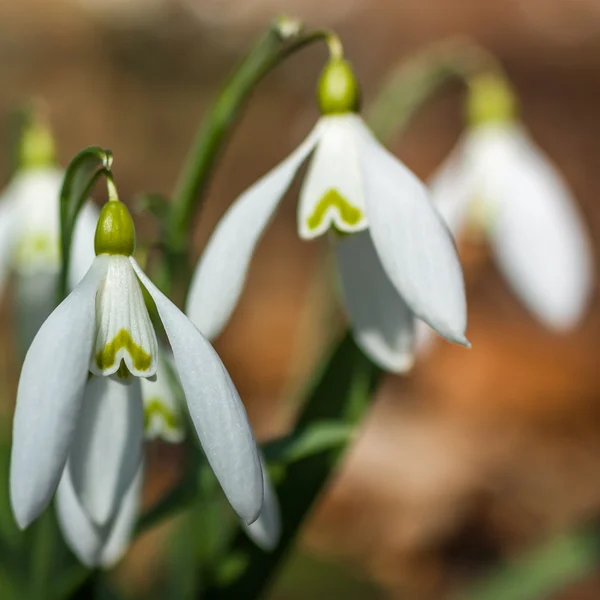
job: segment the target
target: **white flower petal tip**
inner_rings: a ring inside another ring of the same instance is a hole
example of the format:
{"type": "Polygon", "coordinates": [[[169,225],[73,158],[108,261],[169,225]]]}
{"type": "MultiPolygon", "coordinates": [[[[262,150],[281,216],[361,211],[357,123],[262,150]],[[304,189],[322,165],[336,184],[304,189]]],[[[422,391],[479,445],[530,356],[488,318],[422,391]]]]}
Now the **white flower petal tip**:
{"type": "Polygon", "coordinates": [[[332,228],[345,233],[351,233],[365,230],[368,226],[362,177],[360,167],[360,132],[356,132],[358,117],[355,113],[322,117],[321,122],[321,136],[301,189],[298,210],[299,237],[306,240],[314,239],[332,228]]]}
{"type": "Polygon", "coordinates": [[[368,231],[342,237],[333,236],[339,274],[339,281],[344,304],[351,326],[356,343],[370,359],[384,370],[396,373],[405,373],[413,367],[414,316],[392,284],[384,270],[368,231]]]}
{"type": "Polygon", "coordinates": [[[104,526],[115,512],[137,471],[141,460],[144,424],[144,418],[139,379],[135,379],[129,386],[108,377],[92,377],[88,382],[84,396],[83,408],[78,427],[71,447],[68,461],[71,481],[80,503],[95,524],[104,526]]]}
{"type": "Polygon", "coordinates": [[[263,491],[264,499],[263,506],[257,519],[251,524],[243,524],[245,530],[247,534],[257,546],[266,552],[271,552],[276,548],[279,542],[281,534],[281,518],[278,500],[269,478],[266,466],[263,461],[263,491]]]}
{"type": "Polygon", "coordinates": [[[128,257],[121,255],[109,255],[108,260],[108,268],[106,276],[99,290],[97,300],[97,334],[94,353],[90,360],[90,371],[97,376],[108,376],[119,372],[123,361],[128,372],[137,377],[151,377],[156,373],[158,348],[156,335],[145,304],[139,282],[132,268],[128,257]]]}
{"type": "Polygon", "coordinates": [[[106,259],[98,257],[80,284],[53,312],[43,324],[33,341],[25,358],[19,382],[13,428],[10,476],[10,499],[15,519],[21,528],[28,526],[46,507],[59,482],[80,417],[83,395],[88,375],[89,356],[83,349],[92,347],[95,322],[95,296],[100,282],[106,271],[106,259]]]}
{"type": "Polygon", "coordinates": [[[372,240],[387,276],[415,316],[422,319],[443,336],[454,341],[463,341],[467,318],[465,292],[462,271],[452,236],[428,198],[427,190],[420,180],[378,142],[363,124],[361,133],[362,145],[362,167],[365,179],[366,200],[372,240]]]}
{"type": "Polygon", "coordinates": [[[321,131],[318,124],[305,140],[292,154],[243,193],[230,207],[215,229],[203,254],[198,263],[193,276],[186,304],[186,313],[190,319],[209,340],[218,336],[229,320],[244,286],[251,257],[258,242],[300,166],[314,147],[321,131]]]}
{"type": "Polygon", "coordinates": [[[131,263],[142,283],[154,300],[169,341],[192,421],[205,454],[229,502],[240,518],[249,524],[257,519],[263,504],[262,470],[254,437],[243,405],[225,367],[212,347],[188,318],[154,285],[140,268],[134,259],[130,258],[131,263]]]}
{"type": "Polygon", "coordinates": [[[90,568],[99,567],[107,569],[112,568],[124,555],[129,545],[139,510],[143,476],[143,466],[141,463],[137,472],[116,512],[107,525],[100,527],[92,522],[87,513],[80,504],[72,483],[69,469],[65,468],[56,495],[56,511],[59,527],[68,546],[82,563],[90,568]]]}

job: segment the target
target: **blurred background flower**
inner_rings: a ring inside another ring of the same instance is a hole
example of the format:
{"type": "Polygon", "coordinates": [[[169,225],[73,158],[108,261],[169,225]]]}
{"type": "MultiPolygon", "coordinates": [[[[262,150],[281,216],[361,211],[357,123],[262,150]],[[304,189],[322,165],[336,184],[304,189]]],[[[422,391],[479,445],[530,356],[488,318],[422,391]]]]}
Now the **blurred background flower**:
{"type": "MultiPolygon", "coordinates": [[[[513,295],[482,246],[463,239],[461,246],[468,295],[470,352],[441,342],[418,364],[409,380],[386,376],[360,436],[303,532],[301,548],[276,584],[273,598],[379,597],[444,598],[477,579],[502,559],[513,557],[546,536],[600,516],[600,381],[597,374],[600,345],[600,304],[596,285],[589,310],[576,330],[557,336],[536,322],[513,295]]],[[[468,34],[499,57],[521,100],[522,118],[533,138],[561,171],[576,198],[592,240],[596,266],[600,231],[600,114],[600,12],[594,0],[509,0],[398,3],[391,0],[305,2],[177,0],[95,3],[91,0],[26,1],[0,3],[0,115],[6,115],[33,96],[43,97],[57,138],[60,163],[65,164],[80,149],[95,142],[116,152],[121,198],[142,190],[170,192],[198,120],[227,73],[276,10],[292,13],[315,25],[330,25],[338,31],[363,86],[366,105],[373,99],[388,70],[424,44],[454,34],[468,34]]],[[[333,300],[331,271],[323,260],[326,241],[304,244],[295,237],[295,202],[285,202],[254,256],[246,290],[231,322],[215,345],[239,389],[259,439],[286,432],[296,410],[299,389],[321,357],[342,318],[333,300]]],[[[198,256],[221,215],[238,194],[296,146],[317,116],[313,90],[326,53],[314,47],[294,58],[259,85],[217,171],[194,239],[198,256]]],[[[425,181],[453,148],[462,130],[464,90],[451,84],[418,114],[403,137],[389,147],[425,181]]],[[[144,597],[156,592],[179,551],[165,551],[175,532],[186,528],[190,538],[208,535],[207,507],[195,513],[193,529],[187,514],[143,536],[116,572],[121,588],[144,597]]],[[[154,444],[148,455],[144,498],[147,505],[175,481],[182,468],[182,449],[154,444]]],[[[11,307],[4,301],[0,342],[1,412],[9,422],[19,368],[9,329],[11,307]]],[[[598,598],[600,579],[593,575],[554,598],[598,598]]],[[[153,239],[152,223],[141,218],[139,236],[153,239]]],[[[5,148],[0,157],[7,183],[9,155],[5,148]]],[[[11,125],[5,119],[0,134],[5,140],[11,125]]]]}

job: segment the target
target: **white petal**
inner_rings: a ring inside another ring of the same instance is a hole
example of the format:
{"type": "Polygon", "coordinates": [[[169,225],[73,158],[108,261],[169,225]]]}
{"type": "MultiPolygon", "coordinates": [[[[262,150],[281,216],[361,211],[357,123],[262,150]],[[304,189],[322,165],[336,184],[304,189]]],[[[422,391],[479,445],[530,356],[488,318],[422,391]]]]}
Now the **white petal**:
{"type": "Polygon", "coordinates": [[[68,461],[73,486],[81,504],[95,523],[99,525],[105,525],[114,513],[124,494],[129,487],[139,465],[143,440],[144,414],[139,380],[135,378],[129,385],[111,378],[91,376],[84,392],[83,407],[79,423],[72,443],[68,461]]]}
{"type": "Polygon", "coordinates": [[[354,232],[364,230],[368,225],[366,212],[362,177],[360,167],[359,142],[354,123],[358,117],[354,113],[322,117],[322,133],[301,189],[298,210],[298,225],[300,238],[311,239],[322,234],[332,226],[343,232],[354,232]]]}
{"type": "Polygon", "coordinates": [[[14,255],[15,268],[22,273],[58,272],[60,265],[59,226],[59,196],[62,183],[63,172],[57,169],[30,169],[18,174],[11,185],[13,195],[18,207],[18,231],[16,235],[14,255]]]}
{"type": "Polygon", "coordinates": [[[121,255],[110,255],[108,262],[108,271],[99,291],[96,304],[98,325],[94,356],[90,360],[90,371],[98,376],[115,374],[123,361],[131,374],[140,377],[151,377],[156,373],[158,349],[156,335],[147,310],[139,282],[132,268],[128,257],[121,255]]]}
{"type": "Polygon", "coordinates": [[[433,175],[428,184],[429,194],[434,207],[440,214],[451,232],[456,237],[462,227],[469,208],[469,204],[474,198],[475,194],[474,175],[468,167],[465,151],[466,141],[461,139],[450,155],[433,175]]]}
{"type": "Polygon", "coordinates": [[[16,273],[16,292],[13,297],[13,309],[16,316],[16,328],[22,357],[43,323],[55,308],[58,274],[50,272],[42,272],[38,273],[16,273]]]}
{"type": "Polygon", "coordinates": [[[250,187],[232,204],[215,229],[203,254],[196,267],[186,304],[186,314],[208,339],[216,337],[227,323],[241,293],[252,254],[261,236],[271,219],[282,197],[291,183],[299,167],[314,147],[320,134],[321,127],[318,123],[301,145],[281,163],[250,187]]]}
{"type": "Polygon", "coordinates": [[[279,541],[281,533],[281,520],[278,500],[272,485],[263,457],[261,455],[261,460],[263,476],[263,495],[264,499],[262,508],[258,519],[249,525],[242,523],[242,524],[248,535],[258,547],[265,551],[272,551],[277,545],[279,541]]]}
{"type": "Polygon", "coordinates": [[[363,142],[362,154],[368,216],[372,238],[385,270],[394,285],[415,315],[421,318],[442,335],[452,341],[468,345],[465,335],[466,321],[466,304],[462,271],[450,233],[430,202],[425,187],[399,160],[379,144],[363,123],[357,127],[361,131],[363,142]]]}
{"type": "Polygon", "coordinates": [[[141,378],[142,397],[144,406],[145,426],[145,438],[151,440],[160,438],[167,442],[174,443],[182,442],[185,437],[185,429],[181,409],[177,395],[178,391],[175,386],[181,387],[177,377],[176,370],[170,350],[160,349],[159,354],[157,373],[154,379],[141,378]]]}
{"type": "Polygon", "coordinates": [[[100,564],[107,569],[115,565],[122,557],[125,553],[129,545],[135,526],[141,502],[141,497],[143,482],[143,462],[141,462],[134,478],[122,501],[115,518],[111,524],[108,535],[100,556],[100,564]]]}
{"type": "Polygon", "coordinates": [[[93,202],[88,201],[83,207],[78,216],[74,229],[71,249],[71,253],[68,276],[69,280],[69,288],[74,288],[88,270],[95,257],[94,242],[95,233],[99,215],[99,210],[93,202]]]}
{"type": "Polygon", "coordinates": [[[134,479],[131,483],[116,514],[109,524],[103,527],[95,525],[80,504],[72,484],[69,468],[65,468],[57,492],[56,502],[57,520],[63,536],[67,544],[82,563],[89,567],[102,566],[108,568],[112,566],[123,556],[129,544],[139,509],[141,488],[143,477],[143,467],[141,462],[134,479]]]}
{"type": "Polygon", "coordinates": [[[15,228],[17,224],[15,218],[15,202],[9,188],[0,199],[0,294],[3,290],[5,281],[10,269],[15,237],[15,228]]]}
{"type": "Polygon", "coordinates": [[[373,245],[369,232],[361,232],[336,239],[334,245],[339,269],[341,289],[355,339],[366,354],[383,369],[394,372],[405,372],[413,366],[414,317],[390,281],[383,268],[373,245]]]}
{"type": "Polygon", "coordinates": [[[243,405],[225,367],[212,347],[186,316],[156,288],[132,258],[131,262],[139,278],[154,300],[171,346],[190,414],[206,456],[230,503],[239,516],[247,523],[253,522],[258,516],[262,506],[263,499],[261,466],[254,437],[243,405]]]}
{"type": "Polygon", "coordinates": [[[13,428],[10,482],[11,504],[18,523],[23,529],[42,512],[55,490],[65,463],[81,410],[83,392],[88,374],[88,364],[93,342],[95,314],[95,298],[99,283],[106,271],[106,258],[99,257],[78,287],[60,304],[43,325],[33,341],[25,358],[19,382],[13,428]]]}
{"type": "Polygon", "coordinates": [[[511,139],[510,161],[505,163],[505,169],[495,177],[495,189],[487,191],[493,193],[498,209],[491,233],[491,242],[500,267],[518,295],[535,316],[549,327],[559,330],[565,330],[574,326],[587,306],[592,290],[593,277],[592,254],[588,234],[574,199],[561,176],[538,148],[534,147],[519,130],[515,130],[511,139]]]}

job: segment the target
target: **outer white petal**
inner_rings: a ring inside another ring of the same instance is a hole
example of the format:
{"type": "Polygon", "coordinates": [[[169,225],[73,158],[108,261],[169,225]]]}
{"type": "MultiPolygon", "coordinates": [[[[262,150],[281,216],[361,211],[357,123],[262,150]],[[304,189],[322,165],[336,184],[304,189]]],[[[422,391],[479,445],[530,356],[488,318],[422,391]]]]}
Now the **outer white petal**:
{"type": "Polygon", "coordinates": [[[18,210],[19,229],[15,243],[15,269],[22,273],[57,272],[60,266],[59,231],[59,197],[63,174],[61,170],[53,168],[25,170],[15,177],[11,185],[18,210]]]}
{"type": "Polygon", "coordinates": [[[18,223],[15,217],[16,212],[14,198],[9,188],[0,198],[0,294],[3,290],[5,281],[9,271],[18,223]]]}
{"type": "Polygon", "coordinates": [[[96,524],[103,525],[109,521],[130,485],[140,463],[143,438],[144,414],[139,380],[135,378],[129,385],[108,377],[93,377],[89,379],[84,395],[83,407],[79,423],[71,447],[68,463],[73,486],[81,504],[96,524]]]}
{"type": "Polygon", "coordinates": [[[177,380],[176,370],[170,350],[160,349],[156,377],[152,379],[141,378],[142,399],[144,406],[145,428],[145,438],[151,440],[160,438],[167,442],[174,443],[182,442],[185,437],[185,428],[175,385],[180,385],[179,381],[172,381],[171,376],[177,380]]]}
{"type": "Polygon", "coordinates": [[[475,174],[470,170],[465,150],[469,140],[460,140],[449,156],[432,176],[428,184],[429,194],[434,207],[440,214],[453,235],[457,236],[464,223],[470,203],[476,194],[475,181],[475,174]]]}
{"type": "Polygon", "coordinates": [[[89,567],[101,566],[109,568],[115,564],[124,554],[129,544],[139,509],[141,488],[143,479],[143,468],[141,463],[134,479],[131,483],[116,514],[109,524],[104,527],[100,527],[94,524],[80,504],[74,489],[70,476],[70,470],[65,468],[57,491],[56,508],[59,527],[67,544],[82,563],[89,567]]]}
{"type": "Polygon", "coordinates": [[[266,551],[272,551],[277,545],[279,541],[281,533],[281,519],[279,505],[277,497],[271,483],[265,462],[263,457],[261,456],[262,469],[263,473],[263,495],[264,499],[262,508],[258,519],[250,525],[243,523],[242,524],[248,535],[258,547],[266,551]]]}
{"type": "Polygon", "coordinates": [[[129,545],[135,526],[141,502],[141,496],[143,484],[143,462],[141,462],[134,478],[122,501],[115,518],[111,524],[105,543],[100,556],[100,565],[106,568],[114,566],[122,557],[125,553],[129,545]]]}
{"type": "Polygon", "coordinates": [[[13,309],[16,317],[19,345],[22,351],[21,356],[25,353],[41,326],[51,313],[55,307],[58,274],[51,272],[42,272],[38,273],[16,273],[16,292],[13,297],[13,309]]]}
{"type": "Polygon", "coordinates": [[[414,362],[413,350],[414,332],[414,316],[390,281],[382,266],[373,244],[369,232],[361,232],[336,239],[334,246],[339,268],[341,290],[356,341],[366,354],[377,364],[386,370],[394,372],[405,372],[411,368],[414,362]]]}
{"type": "Polygon", "coordinates": [[[154,300],[173,352],[175,362],[192,420],[206,456],[230,503],[239,516],[247,523],[252,523],[258,517],[263,501],[263,488],[261,464],[253,434],[243,405],[225,367],[212,347],[186,316],[154,286],[132,257],[131,262],[139,278],[154,300]]]}
{"type": "Polygon", "coordinates": [[[360,168],[360,142],[357,138],[354,122],[357,118],[353,113],[322,117],[322,133],[301,189],[298,210],[298,226],[300,238],[311,239],[323,234],[333,226],[338,230],[345,232],[354,232],[366,229],[368,225],[365,204],[362,176],[360,168]]]}
{"type": "Polygon", "coordinates": [[[451,235],[437,212],[431,205],[425,188],[415,175],[381,145],[361,121],[357,120],[356,125],[363,141],[362,159],[367,208],[371,234],[376,249],[387,275],[415,315],[421,318],[442,335],[451,341],[468,345],[465,335],[466,321],[466,302],[462,272],[451,235]]]}
{"type": "Polygon", "coordinates": [[[500,267],[518,295],[534,315],[549,327],[559,330],[571,328],[581,316],[590,298],[593,280],[592,254],[588,235],[575,201],[561,176],[539,149],[533,146],[519,129],[514,129],[510,139],[511,149],[510,160],[501,173],[496,171],[494,190],[488,189],[494,195],[498,208],[491,232],[491,243],[500,267]]]}
{"type": "Polygon", "coordinates": [[[19,382],[13,429],[10,481],[11,504],[19,526],[24,528],[42,512],[56,488],[66,461],[81,411],[83,393],[88,374],[89,357],[92,347],[95,324],[95,298],[99,283],[106,271],[106,259],[99,257],[78,287],[60,304],[43,325],[33,341],[25,358],[19,382]]]}
{"type": "Polygon", "coordinates": [[[93,202],[88,201],[83,207],[79,214],[74,229],[71,249],[71,253],[68,276],[70,288],[74,288],[88,270],[95,257],[94,242],[95,233],[99,215],[99,210],[93,202]]]}
{"type": "Polygon", "coordinates": [[[217,226],[195,270],[186,304],[186,314],[207,338],[212,339],[220,333],[228,321],[241,293],[252,254],[263,232],[270,221],[282,197],[291,183],[300,166],[314,147],[320,135],[321,125],[317,124],[310,134],[292,154],[243,193],[230,207],[217,226]]]}

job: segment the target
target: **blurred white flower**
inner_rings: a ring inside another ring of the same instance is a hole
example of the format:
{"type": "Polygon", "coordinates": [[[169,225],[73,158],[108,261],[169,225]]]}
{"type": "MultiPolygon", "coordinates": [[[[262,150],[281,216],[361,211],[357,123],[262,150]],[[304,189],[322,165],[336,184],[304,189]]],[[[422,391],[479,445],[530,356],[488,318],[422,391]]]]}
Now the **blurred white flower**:
{"type": "MultiPolygon", "coordinates": [[[[39,327],[52,310],[56,296],[56,285],[60,267],[59,220],[59,197],[63,176],[63,171],[52,167],[31,167],[19,170],[0,197],[0,294],[3,290],[8,276],[12,271],[16,276],[16,298],[15,305],[23,347],[27,347],[39,327]]],[[[69,273],[69,282],[72,288],[80,281],[94,259],[93,238],[99,210],[89,201],[81,211],[75,227],[69,273]]]]}
{"type": "Polygon", "coordinates": [[[242,291],[252,253],[296,173],[310,154],[314,153],[300,192],[298,211],[298,232],[301,239],[312,239],[332,229],[342,236],[333,236],[343,296],[357,343],[383,368],[393,371],[404,371],[412,365],[413,314],[422,319],[447,339],[465,345],[466,307],[461,269],[451,237],[429,200],[425,187],[412,172],[378,142],[355,110],[358,91],[350,69],[345,61],[332,61],[323,74],[320,87],[322,117],[309,135],[291,155],[242,194],[232,205],[216,228],[195,270],[186,307],[189,317],[207,337],[212,338],[219,334],[228,321],[242,291]],[[329,76],[345,93],[341,98],[329,93],[327,88],[329,76]]]}
{"type": "Polygon", "coordinates": [[[573,327],[582,316],[591,294],[593,278],[592,255],[587,231],[576,202],[561,175],[519,124],[509,122],[482,124],[468,131],[431,181],[430,191],[435,205],[454,234],[459,235],[465,229],[483,233],[488,241],[500,269],[518,297],[538,320],[551,329],[562,331],[573,327]]]}
{"type": "Polygon", "coordinates": [[[117,200],[111,200],[102,208],[95,238],[96,258],[81,282],[55,310],[41,327],[26,355],[19,383],[13,429],[10,483],[11,503],[18,524],[24,528],[41,513],[50,499],[67,464],[71,486],[85,512],[96,525],[104,527],[114,518],[138,468],[144,419],[139,378],[152,378],[157,374],[158,350],[156,336],[142,296],[142,285],[153,299],[171,346],[175,364],[190,414],[206,456],[232,507],[245,522],[252,523],[258,516],[263,502],[263,485],[260,459],[243,405],[227,372],[215,351],[183,313],[154,286],[131,255],[135,244],[134,226],[126,207],[117,200]]]}

